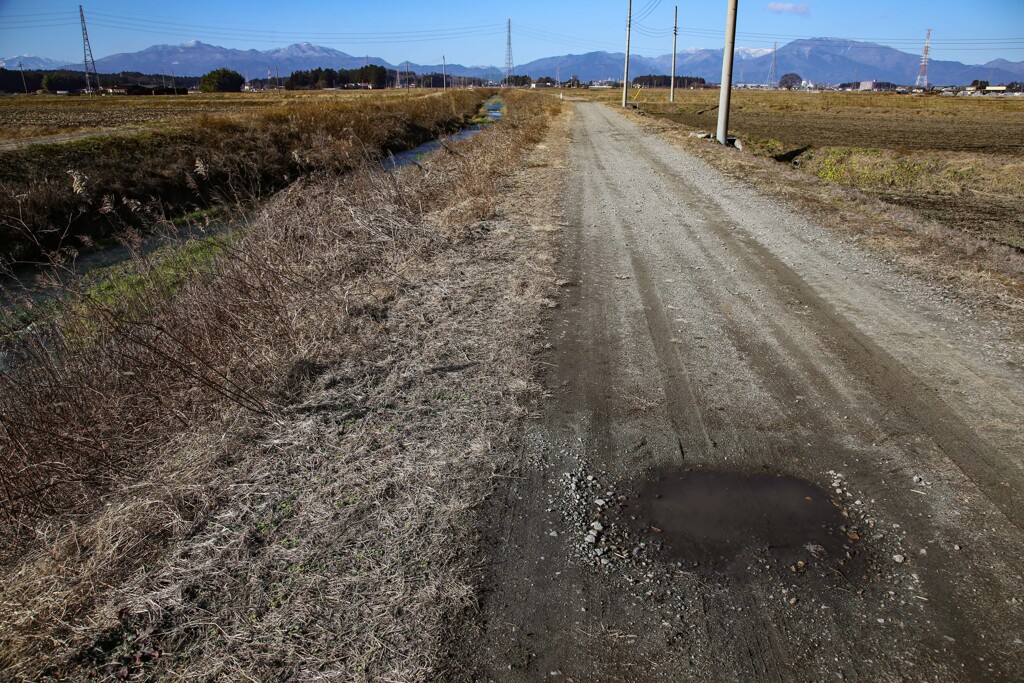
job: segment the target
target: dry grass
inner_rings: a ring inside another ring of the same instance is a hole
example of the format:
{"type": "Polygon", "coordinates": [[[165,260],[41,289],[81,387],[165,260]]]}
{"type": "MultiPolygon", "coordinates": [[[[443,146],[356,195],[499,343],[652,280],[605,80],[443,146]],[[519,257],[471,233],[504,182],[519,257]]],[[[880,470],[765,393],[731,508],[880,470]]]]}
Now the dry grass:
{"type": "MultiPolygon", "coordinates": [[[[358,97],[280,99],[277,106],[251,106],[246,113],[225,113],[196,101],[187,125],[136,134],[92,138],[0,152],[0,259],[27,260],[64,247],[82,249],[84,240],[108,239],[124,222],[137,227],[148,224],[158,216],[172,217],[217,203],[253,201],[281,188],[296,178],[313,172],[345,170],[366,156],[406,149],[464,126],[488,95],[486,91],[459,90],[438,96],[369,95],[358,97]]],[[[86,109],[101,116],[132,114],[149,110],[111,104],[108,109],[86,109]]]]}
{"type": "Polygon", "coordinates": [[[240,117],[270,108],[292,107],[305,103],[354,102],[358,100],[408,97],[408,91],[312,91],[296,92],[280,90],[260,93],[219,94],[193,94],[181,96],[77,97],[44,95],[0,98],[0,140],[30,142],[36,137],[79,132],[106,132],[125,127],[165,127],[175,125],[186,125],[198,116],[209,115],[240,117]]]}
{"type": "Polygon", "coordinates": [[[89,345],[54,345],[63,335],[25,342],[33,352],[4,375],[2,453],[56,471],[106,449],[92,476],[64,482],[49,493],[51,510],[23,510],[6,529],[24,539],[21,552],[9,550],[0,595],[0,672],[13,680],[141,678],[212,679],[421,680],[435,665],[444,619],[470,602],[465,512],[480,499],[531,384],[527,358],[551,276],[534,259],[543,244],[536,234],[489,230],[485,219],[529,146],[540,138],[556,100],[513,92],[504,122],[395,176],[367,167],[345,177],[297,183],[274,199],[223,254],[179,285],[172,296],[146,299],[132,314],[95,310],[89,345]],[[58,385],[89,399],[49,412],[20,413],[35,429],[11,428],[21,402],[40,407],[58,385]]]}

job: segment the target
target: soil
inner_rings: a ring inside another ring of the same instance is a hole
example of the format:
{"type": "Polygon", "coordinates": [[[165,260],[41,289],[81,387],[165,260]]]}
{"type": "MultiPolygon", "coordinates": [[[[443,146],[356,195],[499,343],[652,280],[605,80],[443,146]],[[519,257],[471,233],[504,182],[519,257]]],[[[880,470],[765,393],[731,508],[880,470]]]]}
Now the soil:
{"type": "Polygon", "coordinates": [[[559,274],[562,296],[553,306],[542,357],[546,395],[522,438],[522,455],[481,511],[486,531],[480,611],[458,645],[445,679],[510,681],[799,680],[1020,680],[1024,675],[1024,510],[1018,505],[1024,478],[1024,352],[980,318],[967,316],[924,284],[735,179],[729,179],[599,103],[580,103],[571,147],[559,274]]]}
{"type": "Polygon", "coordinates": [[[896,192],[881,191],[871,193],[887,203],[910,208],[924,217],[978,238],[991,240],[1024,252],[1024,213],[1020,209],[1021,202],[1018,198],[995,196],[990,194],[960,195],[896,192]]]}
{"type": "MultiPolygon", "coordinates": [[[[750,135],[779,140],[792,148],[834,146],[845,146],[876,149],[969,151],[1005,154],[1019,154],[1024,151],[1024,145],[1021,141],[1021,118],[1018,110],[982,112],[971,109],[959,110],[952,101],[948,110],[900,111],[866,108],[808,111],[791,110],[777,111],[755,105],[747,109],[739,108],[730,115],[730,129],[743,137],[750,135]]],[[[673,112],[668,119],[699,129],[714,131],[717,123],[717,109],[673,112]]]]}

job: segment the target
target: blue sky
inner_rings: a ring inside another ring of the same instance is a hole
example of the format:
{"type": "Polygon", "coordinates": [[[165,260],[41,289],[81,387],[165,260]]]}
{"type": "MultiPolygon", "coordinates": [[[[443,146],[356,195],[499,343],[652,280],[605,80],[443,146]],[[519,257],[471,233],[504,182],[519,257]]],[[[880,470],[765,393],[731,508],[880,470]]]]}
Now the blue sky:
{"type": "MultiPolygon", "coordinates": [[[[621,52],[624,48],[626,0],[555,1],[521,0],[514,2],[392,0],[388,2],[270,2],[266,0],[179,0],[169,3],[122,0],[83,0],[95,57],[134,51],[159,43],[179,43],[194,39],[227,47],[267,49],[307,40],[352,54],[377,56],[392,62],[438,63],[444,53],[448,61],[469,65],[504,64],[506,18],[511,18],[514,60],[519,64],[544,56],[602,50],[621,52]]],[[[748,47],[769,47],[802,37],[837,37],[880,42],[914,54],[922,50],[926,29],[933,28],[932,57],[979,64],[1000,57],[1015,61],[1024,61],[1024,0],[825,0],[802,2],[739,1],[737,45],[748,47]]],[[[0,0],[0,57],[26,54],[78,61],[82,55],[77,3],[60,0],[0,0]]],[[[650,57],[670,53],[673,5],[680,4],[680,50],[693,47],[722,47],[727,0],[634,0],[633,51],[650,57]]]]}

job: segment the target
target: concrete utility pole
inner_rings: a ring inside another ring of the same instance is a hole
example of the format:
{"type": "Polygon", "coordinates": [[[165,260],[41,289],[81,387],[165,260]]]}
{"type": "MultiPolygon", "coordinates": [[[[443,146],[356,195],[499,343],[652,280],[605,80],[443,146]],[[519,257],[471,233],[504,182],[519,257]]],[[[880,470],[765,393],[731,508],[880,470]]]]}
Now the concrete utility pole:
{"type": "Polygon", "coordinates": [[[670,88],[670,97],[669,102],[674,103],[675,82],[676,74],[677,35],[678,33],[678,6],[675,6],[674,11],[673,41],[671,75],[670,88]]]}
{"type": "Polygon", "coordinates": [[[23,63],[19,60],[18,65],[21,72],[21,76],[23,83],[23,89],[25,94],[28,94],[27,86],[25,77],[24,72],[23,63]]]}
{"type": "Polygon", "coordinates": [[[736,21],[738,0],[729,0],[727,22],[720,89],[720,96],[718,120],[717,139],[723,145],[728,143],[727,131],[728,125],[735,42],[736,21]]]}
{"type": "Polygon", "coordinates": [[[445,55],[442,55],[442,82],[443,92],[446,92],[446,60],[445,55]]]}
{"type": "Polygon", "coordinates": [[[627,98],[629,75],[630,38],[631,36],[631,12],[632,0],[629,0],[628,4],[627,17],[626,46],[623,86],[622,103],[624,109],[627,105],[627,98]]]}

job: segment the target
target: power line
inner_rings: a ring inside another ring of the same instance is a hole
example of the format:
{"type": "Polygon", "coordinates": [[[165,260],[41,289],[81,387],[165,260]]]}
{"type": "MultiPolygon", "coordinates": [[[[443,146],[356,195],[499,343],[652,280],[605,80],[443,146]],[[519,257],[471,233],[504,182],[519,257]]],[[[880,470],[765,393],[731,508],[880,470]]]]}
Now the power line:
{"type": "Polygon", "coordinates": [[[654,0],[649,2],[645,9],[641,9],[637,14],[637,16],[633,19],[634,25],[642,22],[652,14],[660,5],[662,0],[654,0]]]}
{"type": "Polygon", "coordinates": [[[180,36],[184,33],[197,38],[242,40],[265,43],[279,43],[286,40],[307,41],[344,42],[354,44],[384,44],[441,41],[449,41],[455,39],[496,35],[504,29],[494,28],[430,34],[351,34],[329,33],[246,33],[231,29],[225,30],[193,27],[180,29],[169,28],[152,25],[119,22],[106,20],[94,20],[93,24],[106,28],[164,35],[180,36]]]}
{"type": "Polygon", "coordinates": [[[305,31],[301,29],[283,32],[280,28],[257,28],[255,24],[248,27],[227,27],[187,22],[165,21],[144,17],[97,12],[93,12],[94,19],[99,18],[106,21],[142,26],[159,27],[173,27],[191,30],[213,30],[223,34],[260,35],[272,36],[291,35],[327,36],[343,38],[389,38],[399,40],[411,37],[416,38],[444,36],[459,36],[478,32],[482,30],[491,31],[505,29],[501,24],[480,24],[432,29],[364,31],[305,31]]]}
{"type": "MultiPolygon", "coordinates": [[[[177,28],[213,34],[220,37],[231,35],[242,37],[283,37],[332,38],[371,41],[381,38],[391,42],[438,37],[464,37],[483,32],[504,32],[506,26],[499,24],[479,24],[432,29],[364,31],[305,31],[301,29],[286,31],[254,24],[237,28],[183,21],[177,18],[90,11],[93,24],[112,28],[147,29],[153,32],[180,34],[167,29],[177,28]]],[[[42,12],[0,16],[0,29],[44,28],[76,24],[79,18],[73,12],[42,12]],[[44,17],[64,18],[65,21],[50,20],[44,17]]],[[[982,46],[993,49],[1008,45],[1024,45],[1024,38],[952,37],[932,40],[932,46],[982,46]]],[[[671,34],[670,29],[639,25],[660,6],[662,0],[650,0],[633,17],[633,29],[642,35],[646,31],[650,37],[664,37],[671,34]]],[[[768,44],[785,39],[821,42],[824,38],[799,34],[767,33],[752,31],[737,31],[737,36],[768,44]]],[[[873,42],[890,46],[903,45],[917,47],[920,38],[910,37],[859,37],[851,40],[858,42],[873,42]]],[[[688,28],[679,30],[680,35],[721,39],[724,35],[723,31],[715,29],[688,28]]],[[[609,44],[578,37],[573,42],[583,41],[592,44],[609,44]]],[[[563,38],[573,38],[559,33],[550,35],[563,38]]],[[[530,28],[517,23],[517,29],[530,28]]]]}

